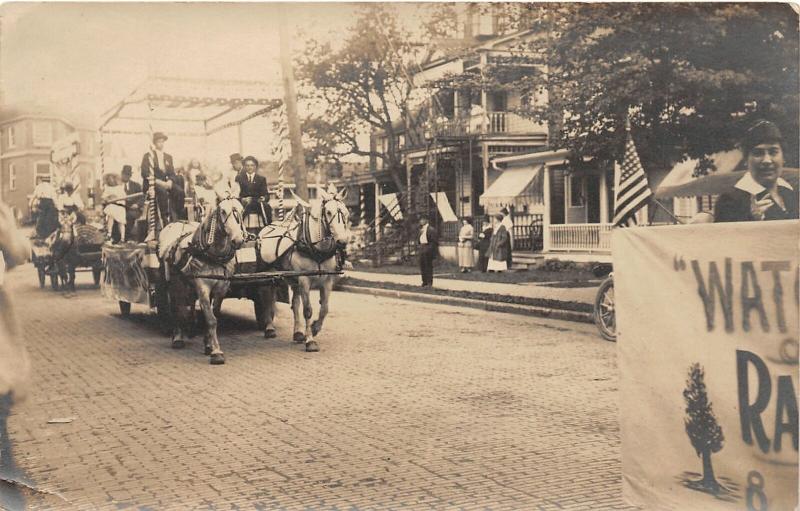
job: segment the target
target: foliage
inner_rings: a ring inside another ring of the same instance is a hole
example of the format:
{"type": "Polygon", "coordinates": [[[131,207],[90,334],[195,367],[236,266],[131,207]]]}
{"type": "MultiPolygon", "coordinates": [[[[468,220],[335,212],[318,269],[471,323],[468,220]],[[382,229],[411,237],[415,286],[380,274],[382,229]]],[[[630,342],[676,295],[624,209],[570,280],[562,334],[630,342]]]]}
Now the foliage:
{"type": "Polygon", "coordinates": [[[624,145],[624,119],[631,115],[632,132],[644,166],[648,169],[665,169],[687,157],[697,157],[732,148],[754,118],[767,118],[779,123],[787,143],[787,164],[797,165],[798,129],[798,16],[788,4],[612,4],[576,3],[572,4],[531,4],[530,28],[541,35],[522,44],[516,51],[544,55],[548,73],[533,70],[512,85],[523,90],[548,90],[549,104],[528,107],[526,115],[550,122],[552,147],[571,149],[576,156],[591,156],[607,159],[621,156],[624,145]]]}
{"type": "Polygon", "coordinates": [[[685,430],[698,456],[717,452],[723,448],[724,436],[721,427],[718,423],[712,409],[712,405],[708,398],[706,387],[704,381],[704,370],[698,363],[691,365],[686,388],[683,393],[686,404],[685,430]]]}
{"type": "Polygon", "coordinates": [[[420,127],[425,120],[416,106],[420,104],[422,91],[414,87],[412,72],[434,58],[435,47],[419,42],[442,35],[455,27],[446,4],[430,7],[421,34],[415,35],[402,27],[392,6],[385,4],[364,4],[353,24],[343,36],[341,46],[310,40],[299,63],[299,77],[304,85],[304,100],[308,102],[310,111],[319,112],[304,121],[304,133],[310,141],[311,159],[338,159],[347,155],[368,156],[385,160],[389,171],[399,190],[406,189],[398,136],[403,131],[409,143],[419,142],[412,138],[421,136],[420,127]],[[387,152],[365,145],[366,136],[371,130],[387,134],[388,143],[387,152]]]}

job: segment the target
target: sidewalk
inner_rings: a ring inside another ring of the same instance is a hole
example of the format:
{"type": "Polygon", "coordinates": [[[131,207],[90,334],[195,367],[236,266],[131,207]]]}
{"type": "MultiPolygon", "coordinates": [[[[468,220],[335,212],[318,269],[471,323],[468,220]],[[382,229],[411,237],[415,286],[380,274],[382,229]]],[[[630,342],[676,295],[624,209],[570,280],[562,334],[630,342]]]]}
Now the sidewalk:
{"type": "Polygon", "coordinates": [[[346,270],[345,279],[340,286],[341,290],[434,303],[439,303],[478,308],[495,311],[542,316],[581,322],[592,322],[592,312],[597,287],[552,287],[542,283],[533,282],[516,284],[458,280],[454,279],[434,278],[433,288],[421,288],[419,275],[394,274],[346,270]]]}

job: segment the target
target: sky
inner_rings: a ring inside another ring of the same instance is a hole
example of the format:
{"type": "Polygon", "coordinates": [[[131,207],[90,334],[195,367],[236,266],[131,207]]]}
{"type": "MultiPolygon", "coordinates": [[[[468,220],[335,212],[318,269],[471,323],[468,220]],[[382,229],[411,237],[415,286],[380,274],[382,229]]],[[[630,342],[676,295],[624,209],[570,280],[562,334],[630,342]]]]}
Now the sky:
{"type": "MultiPolygon", "coordinates": [[[[12,104],[44,99],[94,116],[106,110],[150,74],[196,78],[237,78],[268,81],[280,85],[278,26],[279,6],[275,4],[171,3],[59,3],[11,4],[0,5],[0,83],[5,104],[12,104]]],[[[307,33],[322,38],[334,38],[345,29],[355,9],[351,4],[287,4],[286,9],[295,50],[301,49],[307,33]]]]}
{"type": "MultiPolygon", "coordinates": [[[[4,106],[39,104],[62,115],[83,127],[97,127],[99,117],[131,92],[149,76],[258,80],[274,85],[277,97],[282,97],[278,26],[281,9],[285,9],[293,53],[299,53],[309,38],[334,44],[341,42],[348,26],[355,20],[358,5],[350,3],[190,3],[166,2],[144,3],[59,2],[55,3],[0,3],[0,102],[4,106]]],[[[195,156],[224,164],[229,153],[239,149],[234,130],[227,130],[199,149],[197,139],[190,141],[171,138],[169,144],[184,160],[195,156]]],[[[242,138],[243,152],[262,158],[270,158],[273,139],[271,122],[262,118],[244,123],[242,138]]],[[[420,23],[420,3],[393,4],[401,21],[412,30],[420,23]]],[[[127,161],[147,147],[145,140],[117,140],[116,157],[127,161]]]]}
{"type": "MultiPolygon", "coordinates": [[[[6,3],[0,6],[0,92],[3,105],[40,104],[53,108],[80,125],[96,127],[99,116],[123,98],[149,76],[259,80],[274,84],[278,94],[282,96],[278,30],[279,9],[285,8],[294,52],[302,49],[305,39],[312,34],[316,39],[336,41],[353,19],[356,7],[351,4],[289,4],[183,3],[6,3]]],[[[267,157],[271,143],[268,122],[253,122],[244,129],[245,151],[267,157]]],[[[228,136],[224,147],[234,145],[228,136]]]]}

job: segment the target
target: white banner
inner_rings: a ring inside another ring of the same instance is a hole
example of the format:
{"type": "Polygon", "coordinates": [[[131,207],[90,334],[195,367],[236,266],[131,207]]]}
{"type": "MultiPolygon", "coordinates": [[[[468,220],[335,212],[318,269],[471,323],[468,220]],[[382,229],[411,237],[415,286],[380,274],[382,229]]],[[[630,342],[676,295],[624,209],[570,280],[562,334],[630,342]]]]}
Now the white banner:
{"type": "Polygon", "coordinates": [[[398,195],[395,193],[390,193],[386,194],[380,195],[378,197],[379,202],[384,205],[394,219],[399,221],[403,219],[403,215],[399,203],[398,195]]]}
{"type": "Polygon", "coordinates": [[[431,192],[430,195],[432,199],[435,203],[443,221],[448,222],[459,221],[451,206],[445,192],[431,192]]]}
{"type": "Polygon", "coordinates": [[[798,295],[800,291],[798,247],[799,221],[777,221],[615,229],[613,235],[614,276],[620,374],[623,493],[628,502],[648,509],[777,511],[796,509],[798,498],[798,295]]]}

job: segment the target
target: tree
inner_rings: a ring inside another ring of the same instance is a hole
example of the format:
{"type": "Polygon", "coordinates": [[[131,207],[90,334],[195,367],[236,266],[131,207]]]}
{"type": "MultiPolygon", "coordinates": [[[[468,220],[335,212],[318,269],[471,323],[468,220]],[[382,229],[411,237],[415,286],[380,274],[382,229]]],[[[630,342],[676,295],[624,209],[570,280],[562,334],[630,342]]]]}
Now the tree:
{"type": "Polygon", "coordinates": [[[703,466],[703,479],[697,482],[710,491],[717,493],[723,488],[716,480],[711,460],[711,455],[721,450],[724,442],[724,437],[721,426],[719,425],[712,409],[712,404],[708,399],[707,391],[704,381],[704,369],[696,363],[690,367],[686,388],[683,393],[686,404],[685,430],[697,455],[702,458],[703,466]]]}
{"type": "Polygon", "coordinates": [[[637,148],[646,169],[666,170],[686,157],[699,158],[704,155],[733,148],[749,124],[758,117],[777,121],[787,142],[787,164],[797,165],[799,98],[798,60],[798,16],[788,4],[599,4],[577,3],[530,5],[529,26],[541,36],[521,44],[517,51],[540,52],[547,67],[527,74],[515,84],[520,90],[546,90],[550,99],[547,105],[532,105],[524,112],[537,120],[548,121],[551,128],[550,144],[555,148],[569,148],[576,157],[591,156],[602,159],[620,158],[625,143],[624,119],[630,115],[637,148]]]}
{"type": "Polygon", "coordinates": [[[421,143],[421,127],[426,117],[426,109],[422,107],[426,92],[415,86],[412,74],[436,56],[436,47],[421,43],[454,28],[454,19],[448,15],[448,6],[429,7],[429,20],[418,33],[412,33],[402,27],[391,5],[371,4],[362,7],[353,25],[344,36],[340,47],[312,40],[308,43],[299,65],[299,76],[306,86],[304,98],[311,111],[318,112],[305,120],[305,135],[312,140],[312,159],[336,159],[349,155],[368,156],[384,160],[398,190],[405,190],[404,170],[398,136],[402,132],[408,143],[421,143]],[[367,136],[372,130],[386,134],[388,145],[385,152],[369,146],[367,136]]]}

